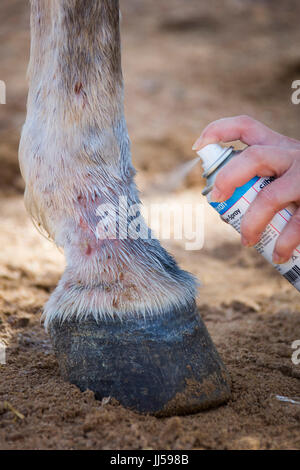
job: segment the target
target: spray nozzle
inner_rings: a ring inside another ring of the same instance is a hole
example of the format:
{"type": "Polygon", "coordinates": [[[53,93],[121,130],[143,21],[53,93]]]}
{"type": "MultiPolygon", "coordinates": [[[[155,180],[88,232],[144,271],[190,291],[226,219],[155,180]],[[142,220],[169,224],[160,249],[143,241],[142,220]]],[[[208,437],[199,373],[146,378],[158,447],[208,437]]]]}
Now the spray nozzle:
{"type": "Polygon", "coordinates": [[[204,170],[204,176],[207,176],[219,166],[228,156],[232,151],[233,147],[225,148],[218,144],[209,144],[197,152],[202,161],[202,165],[204,170]]]}

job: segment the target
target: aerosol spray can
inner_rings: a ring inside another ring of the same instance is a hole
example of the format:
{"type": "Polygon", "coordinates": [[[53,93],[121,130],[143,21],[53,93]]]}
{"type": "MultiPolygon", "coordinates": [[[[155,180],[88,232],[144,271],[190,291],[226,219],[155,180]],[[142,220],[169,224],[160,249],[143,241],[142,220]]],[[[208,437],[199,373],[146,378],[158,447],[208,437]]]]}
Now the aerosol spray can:
{"type": "MultiPolygon", "coordinates": [[[[224,148],[217,144],[210,144],[197,152],[201,159],[204,171],[203,177],[207,179],[207,184],[202,194],[207,196],[208,203],[220,214],[222,219],[231,225],[240,233],[241,220],[246,211],[257,195],[262,189],[273,181],[275,177],[261,177],[257,176],[253,178],[247,183],[242,186],[237,188],[232,196],[227,200],[223,202],[212,202],[210,196],[216,177],[221,168],[230,160],[242,152],[236,151],[232,147],[228,148],[224,148]]],[[[258,252],[268,261],[300,292],[300,245],[294,250],[293,255],[290,260],[286,263],[278,265],[273,263],[272,257],[276,242],[281,232],[292,216],[295,211],[296,206],[292,204],[286,208],[278,212],[273,218],[264,231],[259,242],[255,246],[258,252]]]]}

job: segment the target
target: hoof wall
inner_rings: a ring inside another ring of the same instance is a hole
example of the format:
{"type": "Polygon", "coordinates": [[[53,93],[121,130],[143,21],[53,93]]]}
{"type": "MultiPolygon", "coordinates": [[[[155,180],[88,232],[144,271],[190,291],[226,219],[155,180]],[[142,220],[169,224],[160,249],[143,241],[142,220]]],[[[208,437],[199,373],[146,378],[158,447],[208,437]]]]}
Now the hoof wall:
{"type": "Polygon", "coordinates": [[[141,413],[147,413],[159,416],[166,416],[188,414],[219,405],[230,399],[230,390],[228,374],[194,305],[189,310],[148,318],[127,318],[123,320],[104,320],[100,322],[90,319],[81,322],[75,321],[53,322],[49,330],[63,378],[76,385],[83,391],[89,389],[93,391],[97,399],[110,396],[126,407],[141,413]]]}

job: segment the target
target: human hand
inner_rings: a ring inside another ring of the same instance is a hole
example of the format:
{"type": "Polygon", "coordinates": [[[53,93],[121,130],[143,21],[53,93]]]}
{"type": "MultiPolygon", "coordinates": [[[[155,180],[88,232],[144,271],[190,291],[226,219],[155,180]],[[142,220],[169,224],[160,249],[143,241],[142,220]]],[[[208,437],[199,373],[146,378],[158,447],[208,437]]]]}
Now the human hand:
{"type": "MultiPolygon", "coordinates": [[[[276,213],[293,202],[300,206],[300,141],[287,137],[276,132],[259,122],[247,116],[234,117],[221,119],[208,125],[192,148],[196,151],[209,144],[239,140],[250,146],[226,164],[218,174],[211,195],[212,200],[218,202],[229,199],[236,188],[242,186],[255,176],[275,176],[276,180],[261,190],[250,206],[243,218],[241,226],[242,243],[246,246],[252,246],[258,243],[263,232],[276,213]]],[[[274,263],[279,264],[287,262],[290,258],[294,250],[300,243],[300,207],[298,207],[278,238],[274,249],[273,258],[274,263]]]]}

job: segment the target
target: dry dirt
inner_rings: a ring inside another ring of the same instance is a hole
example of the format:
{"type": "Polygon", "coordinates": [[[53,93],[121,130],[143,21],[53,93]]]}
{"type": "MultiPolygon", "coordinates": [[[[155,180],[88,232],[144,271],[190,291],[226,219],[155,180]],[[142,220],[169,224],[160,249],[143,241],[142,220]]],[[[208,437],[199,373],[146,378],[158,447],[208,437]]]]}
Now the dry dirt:
{"type": "MultiPolygon", "coordinates": [[[[199,277],[203,284],[198,297],[199,309],[232,377],[233,387],[232,400],[225,406],[191,416],[162,419],[138,415],[110,402],[98,403],[91,392],[81,393],[75,387],[61,381],[49,340],[40,324],[40,316],[43,305],[58,281],[64,265],[63,256],[55,247],[36,232],[24,210],[22,198],[23,184],[19,174],[17,159],[18,140],[25,113],[27,87],[25,76],[29,52],[29,6],[26,0],[2,0],[0,6],[0,79],[7,82],[7,105],[0,105],[0,208],[0,339],[8,345],[7,364],[0,366],[0,449],[300,449],[300,406],[281,403],[275,396],[300,397],[300,366],[293,365],[291,343],[300,338],[300,298],[298,293],[252,250],[241,248],[237,235],[206,206],[204,249],[197,251],[185,251],[183,243],[176,241],[163,242],[183,266],[199,277]]],[[[192,158],[191,145],[205,125],[212,120],[228,115],[248,113],[289,136],[299,137],[299,108],[290,102],[292,80],[300,79],[299,22],[300,6],[298,1],[197,0],[164,2],[157,0],[122,0],[123,63],[126,86],[126,112],[133,145],[134,162],[139,171],[138,182],[146,203],[163,199],[168,202],[204,202],[201,195],[201,168],[196,168],[176,193],[168,196],[151,190],[151,185],[160,179],[163,173],[192,158]]]]}

